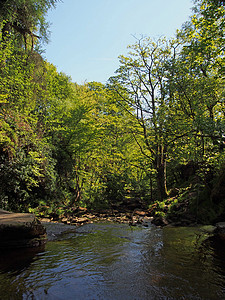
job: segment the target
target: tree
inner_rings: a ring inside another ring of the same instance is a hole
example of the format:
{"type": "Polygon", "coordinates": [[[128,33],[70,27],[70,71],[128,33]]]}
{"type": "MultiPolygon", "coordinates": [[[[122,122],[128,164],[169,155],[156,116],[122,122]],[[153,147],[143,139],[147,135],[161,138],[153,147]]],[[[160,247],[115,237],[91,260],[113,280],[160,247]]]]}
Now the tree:
{"type": "Polygon", "coordinates": [[[64,104],[65,115],[63,118],[63,131],[59,130],[55,137],[55,149],[54,151],[57,162],[56,166],[64,196],[64,203],[71,207],[82,203],[90,207],[100,207],[107,206],[122,200],[122,196],[126,191],[125,186],[134,176],[131,171],[132,167],[128,163],[128,154],[134,152],[127,149],[128,145],[132,145],[133,137],[128,131],[129,118],[122,109],[115,101],[113,92],[100,83],[93,82],[82,86],[72,84],[73,88],[73,92],[64,104]]]}
{"type": "MultiPolygon", "coordinates": [[[[107,85],[106,86],[96,83],[90,83],[89,86],[94,93],[97,101],[95,120],[98,130],[96,145],[91,154],[90,163],[94,167],[91,171],[92,177],[98,184],[99,189],[97,189],[98,193],[95,193],[94,198],[92,201],[96,203],[98,202],[110,206],[118,206],[125,202],[128,194],[134,198],[140,191],[139,179],[137,174],[142,168],[136,164],[141,155],[140,150],[133,146],[135,142],[132,132],[137,126],[134,122],[130,107],[126,105],[121,106],[118,100],[118,94],[107,85]]],[[[89,191],[94,190],[93,186],[90,185],[89,191]]]]}
{"type": "MultiPolygon", "coordinates": [[[[135,109],[138,123],[142,129],[143,138],[145,142],[145,147],[141,146],[141,151],[149,160],[152,166],[156,171],[158,193],[161,200],[167,196],[166,177],[166,164],[169,138],[167,128],[167,120],[169,115],[170,103],[171,99],[167,92],[167,80],[168,72],[166,68],[166,64],[173,54],[171,46],[171,42],[161,39],[154,42],[149,38],[145,38],[137,41],[133,46],[129,47],[131,50],[128,57],[120,56],[120,68],[117,70],[118,76],[111,78],[113,86],[121,96],[121,98],[135,109]],[[124,97],[121,92],[121,86],[125,90],[128,97],[124,97]]],[[[140,147],[138,139],[136,140],[140,147]]]]}
{"type": "Polygon", "coordinates": [[[2,32],[3,40],[5,40],[11,36],[18,42],[18,44],[26,49],[30,46],[30,50],[33,50],[34,46],[39,38],[45,41],[49,40],[48,39],[48,25],[45,19],[47,11],[52,7],[55,7],[57,0],[43,0],[39,1],[35,0],[5,0],[1,1],[0,12],[0,22],[3,22],[2,32]]]}
{"type": "Polygon", "coordinates": [[[178,38],[183,46],[178,59],[174,65],[174,71],[173,82],[176,96],[181,108],[192,124],[192,135],[197,140],[200,147],[199,159],[202,160],[205,155],[209,157],[219,151],[223,151],[224,146],[224,90],[223,86],[224,76],[224,28],[225,23],[224,21],[225,11],[224,6],[217,1],[201,0],[203,1],[196,1],[195,14],[191,17],[191,21],[185,24],[183,28],[178,34],[178,38]]]}

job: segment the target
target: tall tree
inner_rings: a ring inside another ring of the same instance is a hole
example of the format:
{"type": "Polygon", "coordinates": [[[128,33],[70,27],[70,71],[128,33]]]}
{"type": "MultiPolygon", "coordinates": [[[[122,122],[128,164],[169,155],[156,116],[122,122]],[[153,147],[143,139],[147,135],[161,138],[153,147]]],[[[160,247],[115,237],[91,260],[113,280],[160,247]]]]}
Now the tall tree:
{"type": "Polygon", "coordinates": [[[170,96],[167,92],[167,73],[166,64],[173,54],[170,42],[164,39],[160,39],[155,42],[148,38],[137,40],[134,45],[129,47],[131,50],[128,56],[120,56],[120,68],[117,70],[118,76],[111,78],[113,86],[121,96],[121,98],[135,109],[137,122],[141,126],[143,136],[145,143],[145,147],[141,147],[141,151],[150,161],[156,172],[158,193],[161,200],[167,196],[166,177],[166,164],[169,139],[167,129],[167,120],[169,113],[170,96]],[[126,91],[128,97],[124,97],[120,90],[121,85],[126,91]]]}
{"type": "Polygon", "coordinates": [[[223,150],[224,138],[224,93],[225,47],[224,39],[225,21],[225,11],[224,6],[221,1],[202,0],[196,2],[194,13],[189,22],[184,25],[182,30],[178,34],[178,38],[184,46],[174,66],[174,73],[173,80],[177,94],[177,99],[186,115],[188,115],[192,125],[192,135],[200,142],[202,159],[206,152],[208,146],[208,155],[211,156],[212,152],[223,150]]]}

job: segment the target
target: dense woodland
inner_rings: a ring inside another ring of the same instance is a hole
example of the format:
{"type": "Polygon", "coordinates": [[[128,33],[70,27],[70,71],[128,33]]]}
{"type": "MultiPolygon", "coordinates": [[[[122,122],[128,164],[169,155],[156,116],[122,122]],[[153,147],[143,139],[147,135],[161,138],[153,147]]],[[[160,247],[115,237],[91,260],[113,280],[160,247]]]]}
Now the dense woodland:
{"type": "Polygon", "coordinates": [[[48,9],[56,5],[57,0],[0,0],[0,208],[15,211],[31,211],[58,216],[79,206],[95,209],[136,207],[155,208],[154,213],[162,217],[177,214],[193,215],[199,222],[210,223],[225,219],[225,92],[224,88],[225,60],[224,56],[225,48],[224,32],[225,26],[225,2],[220,0],[198,0],[194,2],[193,12],[189,19],[177,32],[176,36],[170,39],[163,38],[137,37],[133,45],[129,46],[127,54],[119,57],[120,66],[105,85],[98,82],[91,82],[80,85],[73,83],[67,75],[58,72],[55,66],[44,59],[42,53],[43,45],[48,39],[48,25],[45,18],[48,9]]]}

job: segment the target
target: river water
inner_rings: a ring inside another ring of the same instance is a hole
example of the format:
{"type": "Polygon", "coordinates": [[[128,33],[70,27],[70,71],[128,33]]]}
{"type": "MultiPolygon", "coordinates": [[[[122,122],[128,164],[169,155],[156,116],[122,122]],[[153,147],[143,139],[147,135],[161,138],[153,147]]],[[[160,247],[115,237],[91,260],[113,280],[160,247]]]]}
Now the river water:
{"type": "Polygon", "coordinates": [[[225,246],[218,241],[209,240],[207,232],[209,228],[201,227],[158,228],[152,225],[145,227],[137,227],[131,228],[125,224],[103,223],[83,225],[74,232],[68,232],[60,235],[55,239],[54,228],[50,230],[51,240],[41,249],[33,249],[19,250],[12,252],[2,253],[0,261],[0,300],[27,299],[52,299],[56,300],[83,299],[123,300],[144,299],[225,299],[225,246]]]}

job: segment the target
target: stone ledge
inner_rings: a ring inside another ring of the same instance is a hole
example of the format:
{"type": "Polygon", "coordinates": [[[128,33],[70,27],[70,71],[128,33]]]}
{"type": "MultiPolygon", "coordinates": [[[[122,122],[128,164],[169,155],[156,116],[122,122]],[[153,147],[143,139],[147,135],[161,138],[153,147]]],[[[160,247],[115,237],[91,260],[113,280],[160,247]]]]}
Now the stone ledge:
{"type": "Polygon", "coordinates": [[[46,230],[44,226],[37,219],[33,214],[23,213],[13,213],[1,210],[0,211],[0,249],[12,248],[33,247],[43,245],[46,241],[46,230]]]}

